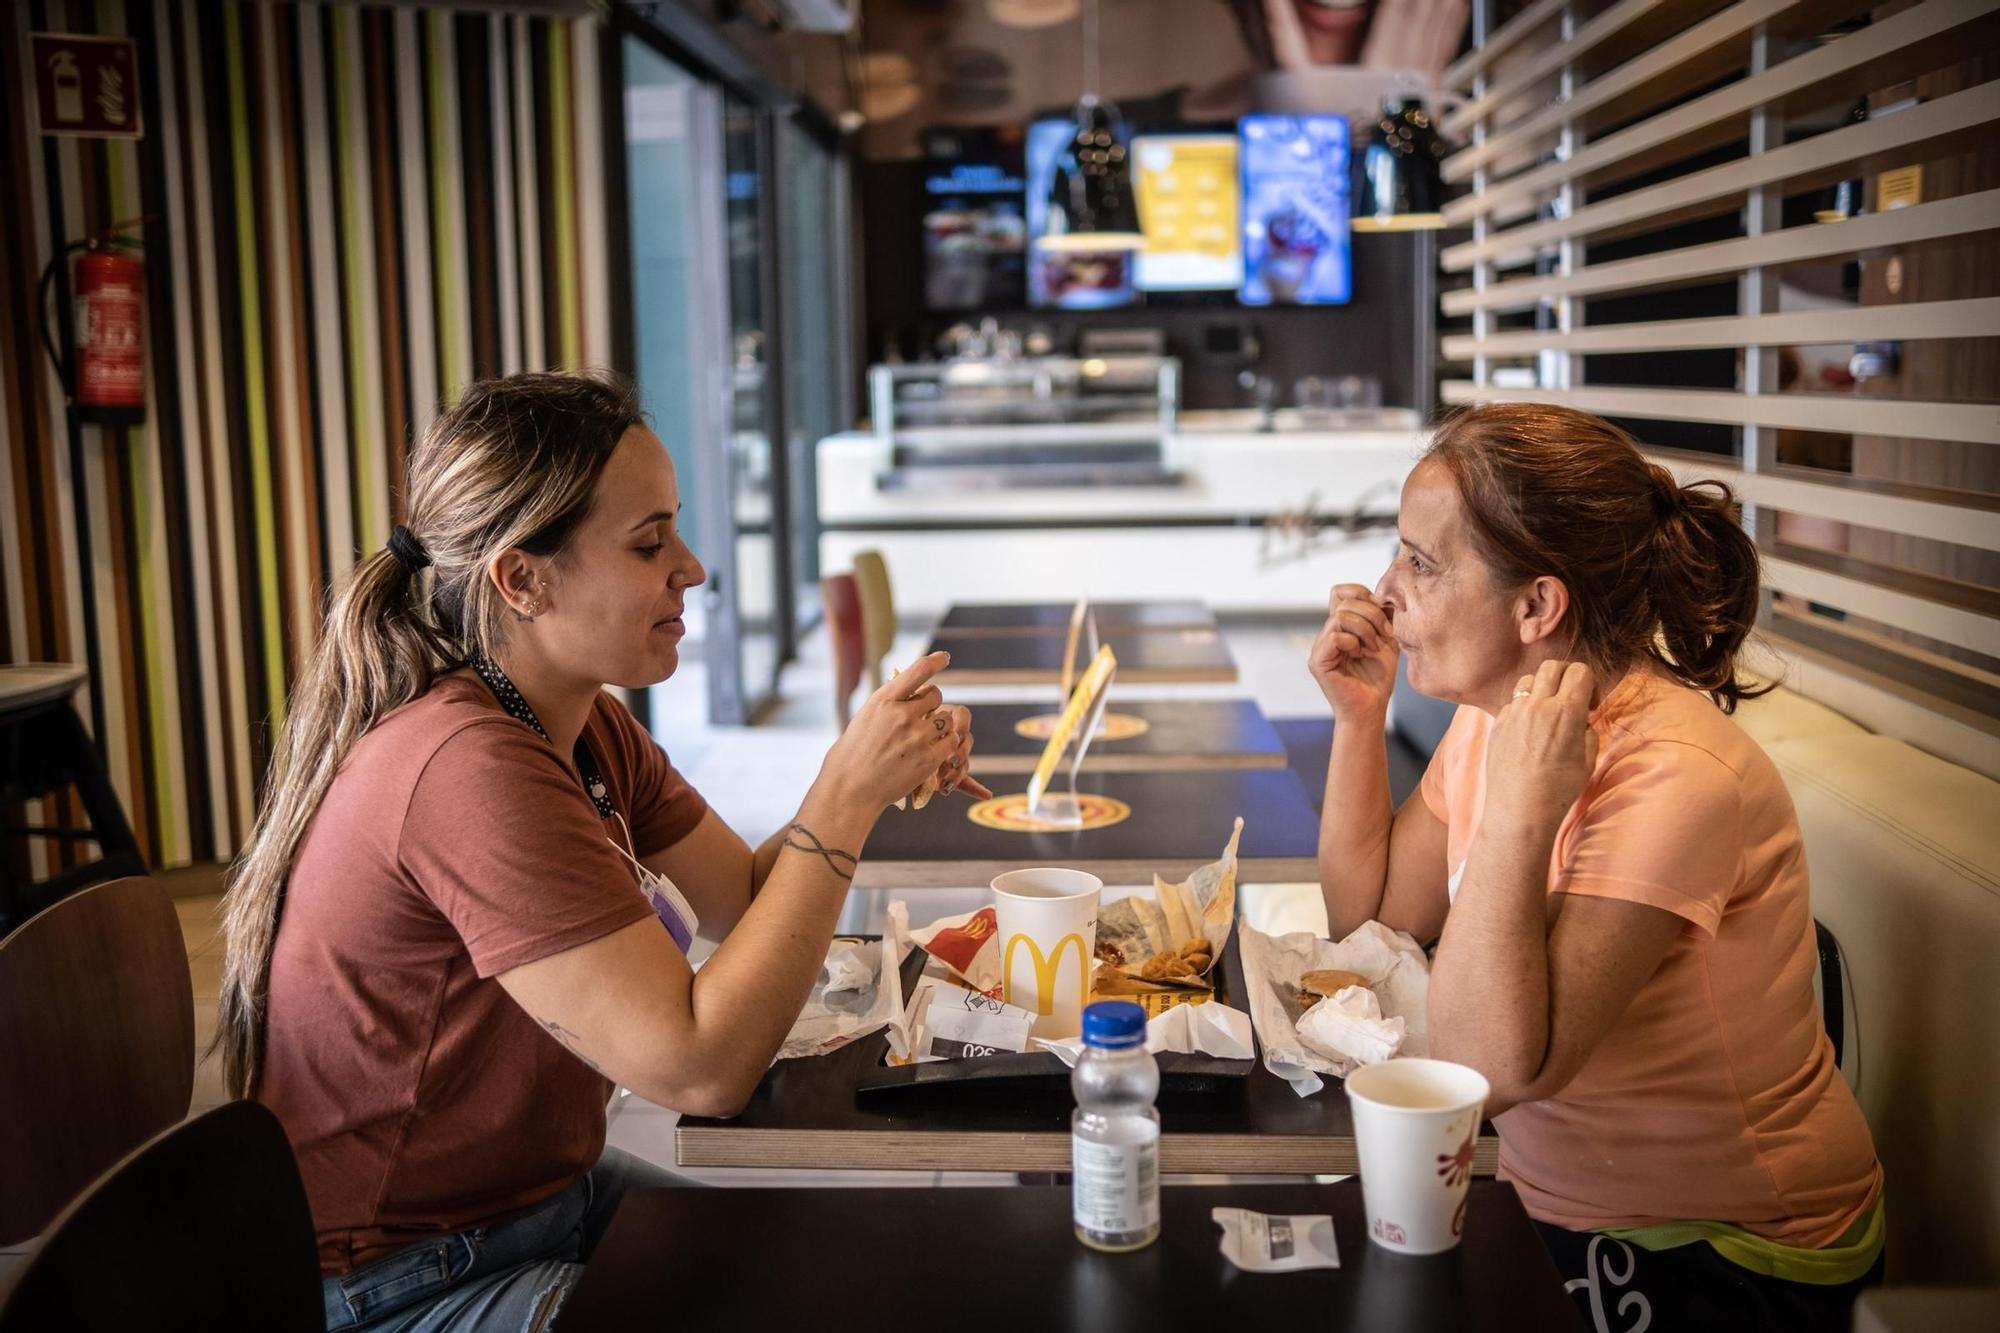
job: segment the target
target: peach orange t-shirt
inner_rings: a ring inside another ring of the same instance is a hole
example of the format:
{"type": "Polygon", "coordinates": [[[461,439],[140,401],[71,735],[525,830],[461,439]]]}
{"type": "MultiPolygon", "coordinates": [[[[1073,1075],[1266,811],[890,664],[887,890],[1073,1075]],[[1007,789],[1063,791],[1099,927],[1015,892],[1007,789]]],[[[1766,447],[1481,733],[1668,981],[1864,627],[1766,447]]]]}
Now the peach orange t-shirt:
{"type": "MultiPolygon", "coordinates": [[[[1517,1106],[1498,1117],[1501,1175],[1515,1183],[1531,1216],[1573,1230],[1718,1220],[1787,1246],[1818,1249],[1835,1241],[1878,1197],[1883,1178],[1862,1113],[1834,1065],[1812,986],[1816,958],[1804,849],[1790,796],[1765,753],[1704,695],[1640,667],[1617,684],[1591,717],[1601,745],[1593,777],[1560,826],[1550,867],[1549,892],[1622,899],[1671,912],[1685,924],[1664,959],[1571,1082],[1551,1098],[1517,1106]]],[[[1459,709],[1421,784],[1423,799],[1448,828],[1448,866],[1454,895],[1483,814],[1490,715],[1469,705],[1459,709]]]]}

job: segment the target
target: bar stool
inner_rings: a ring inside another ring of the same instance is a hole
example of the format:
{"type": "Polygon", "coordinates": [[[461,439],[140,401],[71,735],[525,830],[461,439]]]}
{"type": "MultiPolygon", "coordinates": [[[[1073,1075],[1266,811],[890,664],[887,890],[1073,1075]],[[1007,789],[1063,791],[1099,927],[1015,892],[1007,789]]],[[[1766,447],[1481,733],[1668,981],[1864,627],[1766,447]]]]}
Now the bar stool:
{"type": "Polygon", "coordinates": [[[10,845],[0,851],[0,932],[67,894],[92,883],[146,874],[145,860],[96,749],[70,701],[89,676],[84,668],[66,664],[31,663],[0,666],[0,806],[28,801],[74,786],[89,821],[89,828],[23,826],[6,830],[8,842],[37,838],[60,842],[95,842],[100,859],[61,872],[39,882],[16,882],[17,847],[10,845]]]}

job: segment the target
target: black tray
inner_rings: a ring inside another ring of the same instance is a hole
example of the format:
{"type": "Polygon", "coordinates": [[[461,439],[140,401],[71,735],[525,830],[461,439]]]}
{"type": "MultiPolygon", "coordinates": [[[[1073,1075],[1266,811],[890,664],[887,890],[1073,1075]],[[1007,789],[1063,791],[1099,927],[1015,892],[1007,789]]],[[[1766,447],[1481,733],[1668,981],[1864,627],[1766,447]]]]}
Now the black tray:
{"type": "MultiPolygon", "coordinates": [[[[1069,1067],[1050,1051],[1037,1051],[877,1068],[863,1075],[856,1084],[856,1100],[980,1100],[999,1090],[1010,1098],[1037,1097],[1066,1100],[1072,1096],[1069,1067]]],[[[1238,1095],[1256,1063],[1255,1059],[1229,1059],[1194,1053],[1162,1053],[1156,1056],[1161,1073],[1161,1099],[1238,1095]]],[[[1216,1000],[1244,1009],[1236,998],[1246,993],[1236,931],[1232,930],[1224,951],[1216,1000]]],[[[915,986],[928,955],[913,947],[902,972],[906,994],[915,986]]]]}

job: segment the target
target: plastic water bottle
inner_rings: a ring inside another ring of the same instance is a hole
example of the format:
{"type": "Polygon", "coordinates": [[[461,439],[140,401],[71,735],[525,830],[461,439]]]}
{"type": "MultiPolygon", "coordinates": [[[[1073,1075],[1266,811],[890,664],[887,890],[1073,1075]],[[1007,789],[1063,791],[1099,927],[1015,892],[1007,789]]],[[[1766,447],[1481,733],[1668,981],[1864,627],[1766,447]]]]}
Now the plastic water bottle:
{"type": "Polygon", "coordinates": [[[1141,1249],[1157,1239],[1160,1228],[1158,1156],[1160,1121],[1154,1104],[1160,1084],[1156,1060],[1146,1048],[1146,1019],[1140,1006],[1129,1001],[1100,1001],[1085,1008],[1082,1023],[1084,1047],[1070,1079],[1077,1106],[1072,1119],[1073,1222],[1081,1242],[1099,1250],[1118,1252],[1141,1249]]]}

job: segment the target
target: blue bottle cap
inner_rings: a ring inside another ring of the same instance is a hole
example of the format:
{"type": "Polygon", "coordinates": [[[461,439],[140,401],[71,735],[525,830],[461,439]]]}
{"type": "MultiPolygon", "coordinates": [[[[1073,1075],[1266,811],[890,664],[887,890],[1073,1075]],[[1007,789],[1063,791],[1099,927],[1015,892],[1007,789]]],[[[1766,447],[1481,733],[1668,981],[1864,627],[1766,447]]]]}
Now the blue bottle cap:
{"type": "Polygon", "coordinates": [[[1133,1001],[1109,1000],[1092,1003],[1085,1008],[1082,1021],[1082,1037],[1086,1046],[1107,1049],[1123,1049],[1144,1044],[1146,1021],[1143,1009],[1133,1001]]]}

